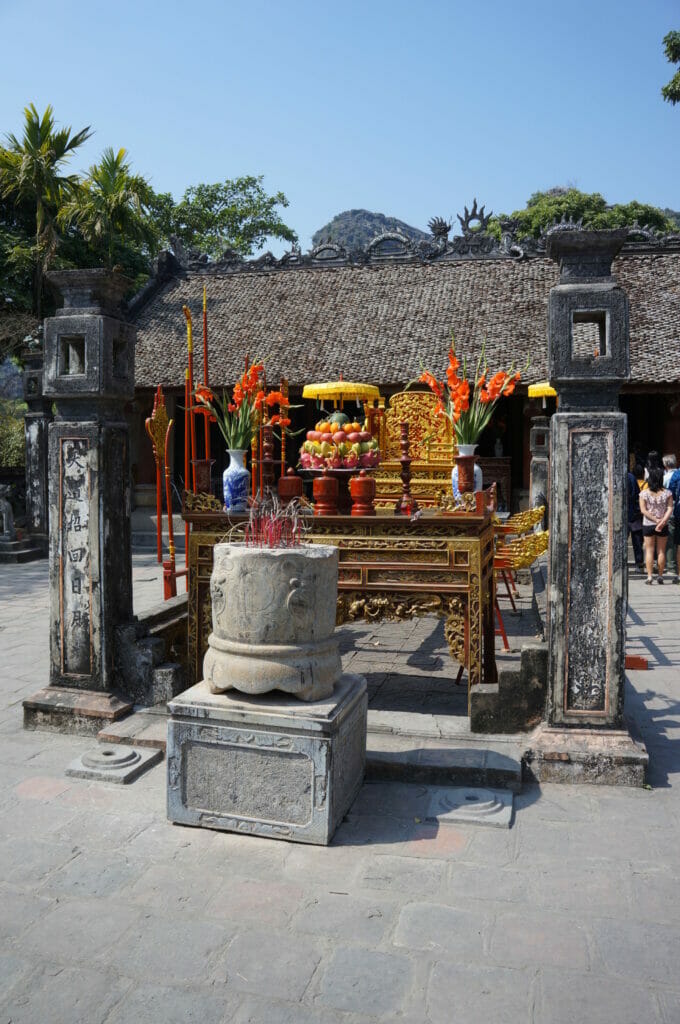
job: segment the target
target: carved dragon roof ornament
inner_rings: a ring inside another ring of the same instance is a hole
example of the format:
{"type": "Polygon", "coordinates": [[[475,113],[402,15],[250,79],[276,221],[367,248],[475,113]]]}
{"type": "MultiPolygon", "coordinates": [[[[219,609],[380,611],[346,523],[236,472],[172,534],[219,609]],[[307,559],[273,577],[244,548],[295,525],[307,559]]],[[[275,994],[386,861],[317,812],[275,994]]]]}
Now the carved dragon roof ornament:
{"type": "MultiPolygon", "coordinates": [[[[304,254],[296,244],[279,258],[267,251],[254,259],[246,259],[233,250],[227,250],[219,260],[211,261],[205,255],[186,249],[178,238],[171,239],[173,254],[159,255],[157,284],[177,274],[192,270],[207,273],[259,273],[273,270],[372,265],[411,262],[429,264],[467,259],[510,259],[515,261],[545,255],[548,236],[557,231],[581,229],[584,221],[574,221],[565,217],[542,230],[538,238],[518,235],[519,223],[517,219],[507,218],[500,220],[501,239],[489,230],[492,213],[474,199],[471,209],[465,206],[463,213],[456,215],[463,233],[449,238],[452,223],[442,217],[434,217],[427,223],[432,238],[416,241],[398,232],[386,232],[373,239],[366,248],[349,250],[342,245],[328,239],[304,254]]],[[[677,250],[680,246],[680,233],[662,235],[649,226],[635,223],[630,229],[626,248],[629,252],[670,249],[677,250]]],[[[146,301],[148,291],[155,286],[150,282],[133,302],[135,306],[146,301]]]]}

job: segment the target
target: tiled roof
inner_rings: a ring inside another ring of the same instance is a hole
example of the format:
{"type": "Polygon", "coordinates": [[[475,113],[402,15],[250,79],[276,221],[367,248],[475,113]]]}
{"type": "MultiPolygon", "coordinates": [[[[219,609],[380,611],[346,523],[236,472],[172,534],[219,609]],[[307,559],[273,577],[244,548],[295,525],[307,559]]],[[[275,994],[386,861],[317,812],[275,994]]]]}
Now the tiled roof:
{"type": "MultiPolygon", "coordinates": [[[[402,384],[418,375],[422,364],[437,372],[443,370],[451,328],[455,333],[458,350],[476,356],[485,338],[488,362],[492,368],[522,367],[531,359],[524,383],[547,377],[547,304],[549,288],[558,280],[558,267],[546,257],[517,261],[509,259],[476,259],[426,264],[409,262],[370,266],[311,267],[240,272],[190,270],[164,284],[137,313],[136,386],[183,386],[186,361],[186,328],[181,305],[188,304],[193,312],[196,376],[202,376],[201,316],[203,284],[207,284],[208,304],[210,379],[212,385],[232,384],[242,370],[245,355],[264,359],[272,383],[285,375],[293,387],[312,381],[338,378],[366,380],[384,386],[402,384]]],[[[655,384],[680,381],[680,252],[621,254],[614,263],[614,273],[629,294],[631,314],[631,364],[634,383],[655,384]]]]}

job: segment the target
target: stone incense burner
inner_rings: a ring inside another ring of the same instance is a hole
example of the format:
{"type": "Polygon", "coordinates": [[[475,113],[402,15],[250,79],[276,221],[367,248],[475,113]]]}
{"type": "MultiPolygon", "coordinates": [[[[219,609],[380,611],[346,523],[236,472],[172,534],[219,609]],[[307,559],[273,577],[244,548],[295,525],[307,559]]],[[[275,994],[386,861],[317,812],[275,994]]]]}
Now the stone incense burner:
{"type": "Polygon", "coordinates": [[[209,648],[204,659],[204,678],[213,694],[232,689],[254,695],[280,690],[307,701],[328,699],[341,673],[340,654],[334,637],[338,575],[338,551],[334,546],[306,545],[268,549],[237,543],[215,545],[211,586],[213,630],[208,640],[209,648]]]}

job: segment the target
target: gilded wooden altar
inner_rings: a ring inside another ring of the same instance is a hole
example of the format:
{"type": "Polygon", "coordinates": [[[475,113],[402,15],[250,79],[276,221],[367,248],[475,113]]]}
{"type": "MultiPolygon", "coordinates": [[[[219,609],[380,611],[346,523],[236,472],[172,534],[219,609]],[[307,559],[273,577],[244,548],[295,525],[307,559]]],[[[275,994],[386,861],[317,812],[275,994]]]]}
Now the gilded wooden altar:
{"type": "MultiPolygon", "coordinates": [[[[415,521],[390,515],[371,517],[310,517],[308,542],[335,544],[339,549],[340,564],[337,624],[354,621],[405,620],[430,613],[445,618],[445,635],[452,657],[468,670],[468,689],[481,683],[495,682],[494,633],[494,530],[490,515],[427,513],[415,521]]],[[[202,511],[185,511],[184,517],[191,525],[189,544],[189,587],[188,654],[190,685],[201,678],[203,660],[211,627],[210,579],[214,544],[229,537],[238,539],[238,526],[244,520],[207,508],[202,511]]]]}
{"type": "Polygon", "coordinates": [[[439,505],[441,495],[450,493],[455,450],[450,423],[446,418],[435,416],[436,397],[431,392],[405,391],[392,396],[387,407],[367,410],[372,429],[378,437],[381,454],[381,464],[372,474],[376,481],[376,508],[392,511],[402,492],[400,454],[400,423],[405,421],[409,422],[409,435],[411,463],[411,492],[421,508],[439,505]]]}

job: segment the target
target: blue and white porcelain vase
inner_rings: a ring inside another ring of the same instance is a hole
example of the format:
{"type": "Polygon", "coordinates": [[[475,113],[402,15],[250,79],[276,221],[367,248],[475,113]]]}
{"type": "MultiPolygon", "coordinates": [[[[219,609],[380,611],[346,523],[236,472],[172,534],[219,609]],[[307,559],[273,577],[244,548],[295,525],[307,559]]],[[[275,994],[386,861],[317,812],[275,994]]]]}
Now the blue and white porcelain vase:
{"type": "Polygon", "coordinates": [[[249,493],[250,474],[245,465],[247,451],[240,449],[227,449],[231,461],[223,473],[223,492],[225,508],[230,512],[242,512],[246,510],[249,493]]]}
{"type": "Polygon", "coordinates": [[[483,478],[481,468],[474,460],[477,444],[458,444],[458,454],[451,474],[453,498],[459,500],[461,493],[476,492],[481,491],[483,487],[483,478]],[[462,469],[463,487],[459,486],[459,475],[462,469]]]}

